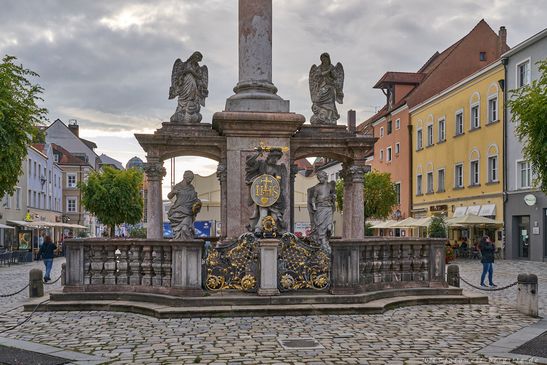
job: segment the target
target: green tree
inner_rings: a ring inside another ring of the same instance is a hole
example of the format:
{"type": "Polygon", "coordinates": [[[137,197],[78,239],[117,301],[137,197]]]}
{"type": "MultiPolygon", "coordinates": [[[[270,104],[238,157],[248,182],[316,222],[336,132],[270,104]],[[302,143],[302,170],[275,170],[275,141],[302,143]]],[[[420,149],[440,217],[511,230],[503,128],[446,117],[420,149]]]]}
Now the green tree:
{"type": "Polygon", "coordinates": [[[429,237],[436,238],[446,238],[447,236],[447,228],[443,218],[435,216],[432,219],[430,224],[428,228],[428,233],[429,237]]]}
{"type": "MultiPolygon", "coordinates": [[[[384,173],[376,171],[372,171],[365,174],[364,183],[364,210],[365,220],[369,218],[386,219],[392,212],[394,207],[397,203],[397,193],[394,185],[391,181],[391,177],[389,173],[384,173]]],[[[343,210],[343,206],[344,184],[342,179],[339,179],[336,183],[337,206],[339,210],[343,210]]]]}
{"type": "Polygon", "coordinates": [[[537,177],[535,184],[540,186],[543,192],[547,193],[547,58],[537,63],[539,67],[540,76],[537,80],[533,80],[530,84],[515,90],[510,90],[511,98],[508,102],[508,106],[513,115],[513,122],[519,121],[515,131],[520,140],[523,141],[523,156],[531,163],[533,171],[537,177]]]}
{"type": "Polygon", "coordinates": [[[82,194],[82,203],[85,208],[97,217],[100,221],[108,226],[110,231],[110,235],[113,236],[116,225],[124,223],[135,224],[141,220],[143,212],[143,201],[140,190],[142,185],[143,177],[142,173],[137,169],[131,169],[120,171],[107,166],[101,171],[97,171],[90,174],[88,180],[79,184],[82,194]]]}
{"type": "Polygon", "coordinates": [[[42,87],[29,81],[27,78],[38,77],[38,74],[19,65],[15,64],[16,58],[12,56],[5,56],[0,64],[0,167],[0,197],[7,193],[12,194],[22,171],[22,163],[27,154],[27,148],[38,132],[38,126],[44,124],[46,120],[47,110],[38,106],[39,102],[44,100],[40,96],[43,91],[42,87]]]}

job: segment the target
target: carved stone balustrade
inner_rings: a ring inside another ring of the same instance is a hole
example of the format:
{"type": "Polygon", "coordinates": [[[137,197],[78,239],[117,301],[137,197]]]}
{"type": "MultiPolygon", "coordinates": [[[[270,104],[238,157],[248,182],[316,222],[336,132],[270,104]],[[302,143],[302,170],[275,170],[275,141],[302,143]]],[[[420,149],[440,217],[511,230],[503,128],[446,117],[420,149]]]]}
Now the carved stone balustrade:
{"type": "Polygon", "coordinates": [[[332,294],[349,294],[389,289],[431,287],[435,288],[448,287],[444,278],[445,266],[445,239],[368,237],[358,240],[339,239],[331,240],[332,254],[332,259],[331,275],[332,279],[331,290],[332,294]]]}
{"type": "Polygon", "coordinates": [[[202,295],[202,254],[203,242],[199,240],[180,241],[170,240],[118,239],[86,239],[84,240],[65,240],[66,250],[66,263],[65,292],[140,292],[175,295],[202,295]]]}

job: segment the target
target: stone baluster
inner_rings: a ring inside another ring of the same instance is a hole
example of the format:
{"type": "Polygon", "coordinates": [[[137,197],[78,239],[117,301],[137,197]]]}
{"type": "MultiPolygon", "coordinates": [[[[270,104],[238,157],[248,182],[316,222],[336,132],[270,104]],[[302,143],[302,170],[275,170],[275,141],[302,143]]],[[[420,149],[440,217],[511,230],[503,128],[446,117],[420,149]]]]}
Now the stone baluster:
{"type": "Polygon", "coordinates": [[[103,276],[104,278],[104,265],[106,253],[103,255],[104,246],[92,246],[91,250],[92,250],[91,254],[92,258],[91,265],[91,284],[95,285],[104,283],[103,276]]]}
{"type": "Polygon", "coordinates": [[[401,281],[406,281],[404,282],[412,281],[412,269],[411,265],[412,263],[410,255],[411,253],[411,245],[407,244],[402,244],[401,247],[401,259],[400,257],[401,265],[401,281]]]}
{"type": "Polygon", "coordinates": [[[172,267],[172,247],[170,246],[163,246],[162,272],[162,286],[167,287],[171,287],[172,267]]]}
{"type": "Polygon", "coordinates": [[[400,256],[401,250],[401,245],[399,244],[394,244],[396,245],[391,245],[391,250],[390,248],[391,256],[391,266],[392,276],[391,280],[394,282],[398,282],[401,281],[401,254],[400,256]]]}
{"type": "Polygon", "coordinates": [[[420,259],[421,263],[420,267],[421,271],[420,276],[422,281],[426,281],[429,280],[429,272],[430,268],[429,267],[430,260],[429,245],[427,244],[423,244],[425,245],[421,245],[420,254],[420,259]]]}
{"type": "Polygon", "coordinates": [[[115,277],[116,269],[116,261],[114,253],[115,251],[115,246],[105,245],[104,247],[104,251],[106,254],[104,258],[104,285],[114,285],[116,282],[116,275],[115,277]]]}
{"type": "Polygon", "coordinates": [[[157,157],[151,156],[147,156],[147,163],[144,164],[144,170],[146,174],[148,182],[147,221],[148,225],[147,232],[147,239],[163,239],[163,221],[162,184],[162,178],[166,175],[166,171],[161,160],[157,157]]]}
{"type": "Polygon", "coordinates": [[[142,278],[141,285],[146,286],[152,286],[152,250],[150,245],[146,245],[142,247],[142,255],[141,274],[142,278]]]}
{"type": "Polygon", "coordinates": [[[128,283],[129,270],[128,259],[128,246],[124,245],[122,246],[118,246],[119,251],[120,249],[120,254],[117,261],[116,270],[116,284],[121,285],[127,285],[128,283]]]}
{"type": "Polygon", "coordinates": [[[415,244],[411,244],[410,247],[410,251],[409,255],[411,274],[411,280],[414,281],[418,280],[417,275],[418,270],[419,272],[419,263],[417,255],[419,255],[419,252],[417,252],[415,244]]]}
{"type": "Polygon", "coordinates": [[[156,287],[160,287],[162,284],[162,262],[163,254],[161,246],[152,246],[152,260],[151,264],[152,270],[152,286],[156,287]]]}
{"type": "Polygon", "coordinates": [[[85,245],[83,246],[84,254],[84,281],[83,281],[85,285],[90,284],[91,284],[92,271],[92,267],[91,264],[93,260],[92,251],[90,245],[85,245]]]}
{"type": "Polygon", "coordinates": [[[141,268],[140,266],[142,258],[141,257],[141,246],[132,245],[129,250],[128,256],[129,266],[129,285],[141,285],[141,268]]]}
{"type": "Polygon", "coordinates": [[[374,245],[373,248],[373,264],[372,262],[373,270],[373,282],[376,283],[380,283],[382,280],[382,257],[381,246],[374,245]]]}

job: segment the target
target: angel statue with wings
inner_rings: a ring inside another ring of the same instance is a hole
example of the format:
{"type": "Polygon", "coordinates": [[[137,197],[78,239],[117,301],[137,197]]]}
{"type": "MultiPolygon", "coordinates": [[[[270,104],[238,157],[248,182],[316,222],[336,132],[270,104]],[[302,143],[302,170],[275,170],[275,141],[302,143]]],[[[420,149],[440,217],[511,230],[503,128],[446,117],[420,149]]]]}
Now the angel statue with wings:
{"type": "Polygon", "coordinates": [[[324,53],[320,55],[321,63],[319,66],[315,65],[312,66],[309,73],[309,84],[312,103],[312,109],[313,115],[310,120],[312,125],[335,125],[340,116],[337,111],[336,102],[343,104],[343,95],[344,72],[342,64],[338,62],[335,67],[331,63],[330,57],[328,53],[324,53]]]}
{"type": "Polygon", "coordinates": [[[184,63],[179,59],[176,60],[173,67],[171,79],[171,86],[169,90],[169,99],[173,99],[178,96],[178,103],[176,111],[170,118],[171,122],[190,123],[199,123],[202,118],[200,112],[200,106],[205,106],[205,99],[208,95],[208,69],[206,65],[200,66],[198,62],[202,61],[202,54],[199,52],[194,52],[184,63]]]}

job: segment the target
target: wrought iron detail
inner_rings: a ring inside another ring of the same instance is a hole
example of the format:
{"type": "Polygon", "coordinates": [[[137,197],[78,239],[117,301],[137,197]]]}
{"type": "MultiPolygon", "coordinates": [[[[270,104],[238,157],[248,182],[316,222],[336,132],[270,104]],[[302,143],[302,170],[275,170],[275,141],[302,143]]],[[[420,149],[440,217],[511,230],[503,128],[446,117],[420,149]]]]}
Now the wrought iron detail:
{"type": "Polygon", "coordinates": [[[247,292],[253,292],[257,290],[258,286],[258,273],[259,251],[257,238],[251,233],[247,233],[240,236],[235,242],[222,246],[210,248],[205,259],[206,277],[204,284],[206,289],[213,291],[228,289],[235,289],[247,292]]]}
{"type": "Polygon", "coordinates": [[[327,289],[330,285],[330,255],[321,248],[320,245],[312,241],[306,242],[300,239],[291,233],[285,233],[281,238],[281,245],[278,255],[278,289],[283,292],[293,290],[308,288],[319,290],[327,289]]]}

